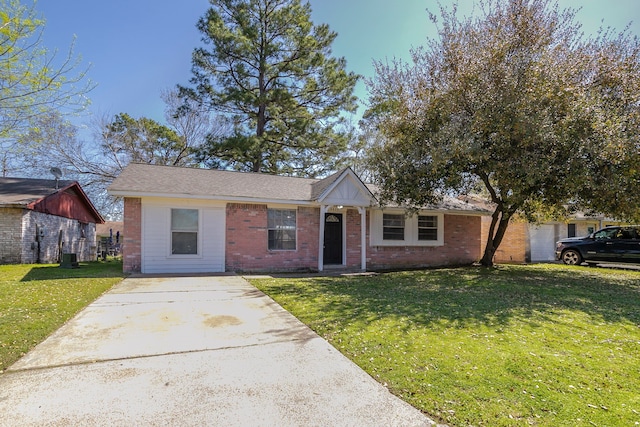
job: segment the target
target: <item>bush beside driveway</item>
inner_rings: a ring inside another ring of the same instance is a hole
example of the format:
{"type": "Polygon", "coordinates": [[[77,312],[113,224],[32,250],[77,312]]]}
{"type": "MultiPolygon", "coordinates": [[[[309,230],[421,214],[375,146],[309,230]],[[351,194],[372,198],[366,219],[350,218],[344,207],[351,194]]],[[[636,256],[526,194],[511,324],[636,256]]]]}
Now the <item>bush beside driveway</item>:
{"type": "Polygon", "coordinates": [[[431,416],[456,426],[479,425],[504,426],[525,425],[548,426],[631,425],[640,421],[640,311],[640,272],[539,264],[528,266],[501,266],[493,269],[464,268],[392,273],[370,276],[253,279],[252,283],[268,294],[396,394],[431,416]]]}

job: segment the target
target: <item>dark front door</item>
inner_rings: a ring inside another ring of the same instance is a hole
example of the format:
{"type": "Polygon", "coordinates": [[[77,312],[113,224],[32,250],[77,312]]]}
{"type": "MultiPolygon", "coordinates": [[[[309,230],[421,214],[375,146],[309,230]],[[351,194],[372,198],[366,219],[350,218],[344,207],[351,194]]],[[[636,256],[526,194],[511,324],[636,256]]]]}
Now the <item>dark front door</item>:
{"type": "Polygon", "coordinates": [[[342,214],[330,213],[325,213],[325,220],[324,243],[324,249],[323,254],[324,264],[342,264],[342,218],[342,214]]]}

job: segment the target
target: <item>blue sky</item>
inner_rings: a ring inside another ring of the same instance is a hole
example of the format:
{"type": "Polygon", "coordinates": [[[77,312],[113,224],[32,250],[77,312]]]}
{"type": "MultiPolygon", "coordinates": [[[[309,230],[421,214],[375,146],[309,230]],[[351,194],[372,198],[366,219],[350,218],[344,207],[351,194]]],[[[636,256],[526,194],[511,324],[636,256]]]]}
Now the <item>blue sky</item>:
{"type": "MultiPolygon", "coordinates": [[[[81,55],[85,66],[90,64],[89,76],[98,86],[88,95],[92,101],[90,113],[100,116],[125,112],[134,117],[149,117],[162,122],[164,105],[160,98],[160,91],[187,83],[191,75],[191,52],[202,43],[195,24],[209,6],[208,0],[167,1],[163,0],[118,0],[98,1],[76,0],[39,0],[35,8],[46,20],[44,43],[50,50],[57,49],[63,57],[75,36],[75,53],[81,55]]],[[[437,0],[311,0],[313,23],[326,23],[339,34],[333,46],[334,55],[346,57],[348,70],[369,77],[373,76],[372,61],[395,57],[408,59],[410,48],[421,45],[429,37],[436,37],[435,29],[428,19],[426,9],[437,11],[437,0]]],[[[559,0],[560,7],[583,7],[576,17],[586,34],[594,34],[601,25],[621,29],[632,21],[631,32],[640,36],[640,0],[559,0]]],[[[364,84],[360,83],[355,91],[358,97],[366,101],[367,94],[364,84]]],[[[470,10],[472,0],[460,0],[460,11],[470,10]]],[[[452,1],[440,0],[445,6],[452,1]]]]}

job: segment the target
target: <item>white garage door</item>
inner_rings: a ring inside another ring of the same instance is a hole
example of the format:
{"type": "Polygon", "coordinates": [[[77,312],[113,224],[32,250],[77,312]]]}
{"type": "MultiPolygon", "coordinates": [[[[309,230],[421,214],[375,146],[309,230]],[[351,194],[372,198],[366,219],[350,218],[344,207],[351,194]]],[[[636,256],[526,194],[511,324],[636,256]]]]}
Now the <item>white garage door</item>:
{"type": "Polygon", "coordinates": [[[170,204],[165,200],[143,200],[142,207],[142,273],[198,273],[225,272],[225,207],[200,204],[198,205],[190,201],[179,203],[174,202],[170,204]],[[197,211],[197,222],[191,232],[198,232],[194,238],[197,249],[191,254],[172,254],[172,209],[197,211]]]}
{"type": "Polygon", "coordinates": [[[555,258],[555,243],[556,239],[555,234],[555,225],[550,225],[547,224],[543,225],[530,227],[531,260],[533,262],[548,261],[553,261],[555,258]]]}

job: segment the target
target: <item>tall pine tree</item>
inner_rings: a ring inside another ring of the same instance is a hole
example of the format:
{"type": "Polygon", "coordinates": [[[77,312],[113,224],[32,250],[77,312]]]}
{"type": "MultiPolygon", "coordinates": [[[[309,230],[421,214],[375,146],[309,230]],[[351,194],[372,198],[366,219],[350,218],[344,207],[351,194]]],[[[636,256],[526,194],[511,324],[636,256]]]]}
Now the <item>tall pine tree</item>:
{"type": "Polygon", "coordinates": [[[346,71],[346,59],[332,57],[331,45],[337,35],[326,25],[314,25],[310,20],[311,6],[298,0],[210,0],[211,7],[199,21],[197,27],[202,33],[205,46],[194,50],[192,87],[180,87],[182,95],[198,102],[230,122],[233,131],[224,136],[210,135],[202,153],[203,160],[211,167],[231,167],[239,170],[308,176],[315,176],[335,168],[348,141],[347,132],[343,130],[344,112],[353,112],[356,108],[356,99],[352,92],[359,76],[346,71]]]}

